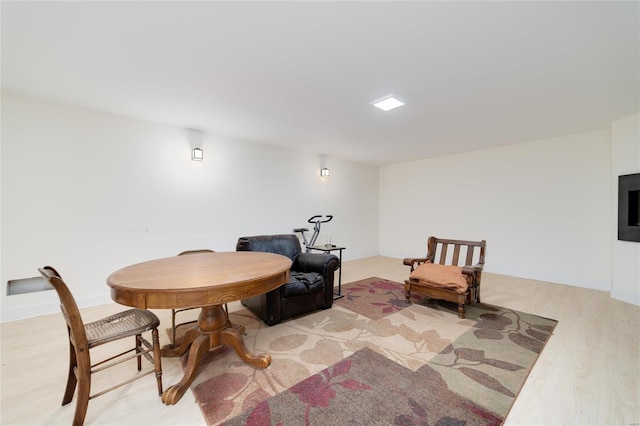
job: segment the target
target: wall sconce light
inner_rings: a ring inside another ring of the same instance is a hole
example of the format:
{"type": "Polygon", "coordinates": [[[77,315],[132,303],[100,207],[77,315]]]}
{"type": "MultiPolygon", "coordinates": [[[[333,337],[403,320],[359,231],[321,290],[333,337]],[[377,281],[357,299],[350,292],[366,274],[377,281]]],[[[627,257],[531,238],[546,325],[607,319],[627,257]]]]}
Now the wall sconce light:
{"type": "Polygon", "coordinates": [[[203,159],[203,150],[200,148],[194,148],[192,151],[192,160],[195,161],[202,161],[203,159]]]}
{"type": "Polygon", "coordinates": [[[327,168],[322,168],[320,171],[320,176],[322,177],[326,177],[330,176],[330,170],[327,168]]]}

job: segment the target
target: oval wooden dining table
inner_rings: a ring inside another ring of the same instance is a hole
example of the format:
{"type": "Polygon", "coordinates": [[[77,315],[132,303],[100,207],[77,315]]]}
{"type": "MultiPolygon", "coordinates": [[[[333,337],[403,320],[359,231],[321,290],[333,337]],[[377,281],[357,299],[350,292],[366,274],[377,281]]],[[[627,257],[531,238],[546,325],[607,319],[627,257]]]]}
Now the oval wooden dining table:
{"type": "Polygon", "coordinates": [[[112,273],[106,280],[111,289],[111,297],[117,303],[141,309],[164,309],[201,308],[197,324],[185,334],[179,347],[175,348],[169,345],[162,348],[162,357],[177,357],[189,350],[187,366],[182,380],[164,391],[162,401],[168,405],[177,404],[195,378],[197,370],[204,354],[209,350],[225,345],[232,347],[244,362],[258,368],[267,368],[271,362],[270,354],[254,355],[247,349],[240,330],[227,320],[222,305],[270,291],[284,284],[288,279],[291,262],[286,256],[261,252],[212,252],[183,256],[176,256],[148,261],[128,266],[112,273]]]}

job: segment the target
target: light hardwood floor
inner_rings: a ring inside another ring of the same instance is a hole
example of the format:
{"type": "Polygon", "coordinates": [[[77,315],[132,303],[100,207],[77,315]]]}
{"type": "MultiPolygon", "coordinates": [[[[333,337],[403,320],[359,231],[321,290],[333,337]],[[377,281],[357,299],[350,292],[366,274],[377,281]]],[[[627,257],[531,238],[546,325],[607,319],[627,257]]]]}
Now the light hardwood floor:
{"type": "MultiPolygon", "coordinates": [[[[640,421],[640,307],[611,299],[605,292],[485,273],[482,282],[482,303],[494,304],[558,320],[559,324],[531,372],[506,421],[510,425],[638,425],[640,421]]],[[[1,324],[0,421],[1,425],[70,425],[76,401],[64,407],[60,406],[65,384],[68,361],[68,346],[65,326],[60,314],[1,324]]],[[[155,391],[155,380],[150,376],[90,401],[85,424],[126,425],[205,425],[199,408],[189,390],[176,406],[163,406],[155,391]]],[[[408,276],[408,269],[400,260],[386,257],[372,257],[346,262],[343,266],[343,283],[374,276],[401,282],[408,276]]],[[[163,381],[165,388],[179,381],[183,373],[177,359],[163,358],[163,381]]],[[[120,305],[112,304],[81,309],[85,323],[123,309],[120,305]]],[[[122,374],[130,376],[132,365],[125,365],[105,377],[96,376],[95,389],[122,374]]],[[[163,330],[170,322],[169,311],[153,311],[161,318],[163,330]]],[[[167,333],[161,332],[161,344],[169,343],[167,333]]],[[[237,303],[230,306],[231,311],[240,307],[237,303]]],[[[197,316],[196,310],[185,315],[197,316]]]]}

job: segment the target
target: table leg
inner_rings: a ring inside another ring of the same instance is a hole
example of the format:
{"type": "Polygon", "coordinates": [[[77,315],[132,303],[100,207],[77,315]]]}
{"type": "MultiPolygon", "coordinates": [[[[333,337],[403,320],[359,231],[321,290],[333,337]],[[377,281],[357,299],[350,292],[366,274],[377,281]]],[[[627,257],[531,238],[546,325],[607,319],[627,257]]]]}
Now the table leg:
{"type": "Polygon", "coordinates": [[[162,401],[167,405],[174,405],[180,400],[195,378],[197,370],[204,355],[208,350],[216,348],[224,344],[232,347],[244,362],[258,368],[267,368],[271,362],[271,357],[267,354],[254,355],[248,351],[242,336],[243,327],[231,325],[227,318],[221,305],[202,307],[197,325],[190,330],[185,335],[179,348],[174,348],[169,345],[162,348],[162,356],[173,357],[180,356],[189,350],[188,359],[185,373],[181,381],[165,390],[162,396],[162,401]]]}
{"type": "Polygon", "coordinates": [[[209,339],[207,335],[199,335],[193,343],[189,352],[188,361],[186,368],[185,374],[180,382],[170,387],[163,392],[162,401],[167,405],[174,405],[180,400],[195,378],[197,369],[204,354],[210,349],[209,344],[209,339]]]}
{"type": "Polygon", "coordinates": [[[200,336],[201,336],[201,332],[199,331],[197,326],[195,326],[186,332],[183,338],[179,347],[175,347],[170,344],[164,346],[161,350],[161,357],[175,357],[180,356],[186,352],[194,341],[200,336]]]}
{"type": "Polygon", "coordinates": [[[235,328],[227,328],[222,331],[222,343],[232,347],[244,362],[257,368],[267,368],[271,362],[271,356],[267,354],[254,355],[249,352],[245,344],[241,333],[235,328]]]}

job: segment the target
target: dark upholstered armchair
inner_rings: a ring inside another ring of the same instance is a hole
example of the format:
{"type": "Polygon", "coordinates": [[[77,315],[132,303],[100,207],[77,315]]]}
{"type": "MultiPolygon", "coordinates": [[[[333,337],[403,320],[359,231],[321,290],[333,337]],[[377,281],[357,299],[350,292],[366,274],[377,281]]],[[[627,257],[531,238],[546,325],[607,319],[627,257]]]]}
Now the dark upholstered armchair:
{"type": "Polygon", "coordinates": [[[329,309],[333,304],[334,272],[339,266],[339,259],[335,255],[318,253],[306,253],[302,252],[298,237],[292,234],[268,235],[244,237],[238,239],[236,251],[257,251],[275,253],[289,257],[293,261],[289,281],[282,286],[267,293],[242,300],[242,304],[253,312],[268,325],[275,325],[286,319],[315,311],[321,309],[329,309]]]}

